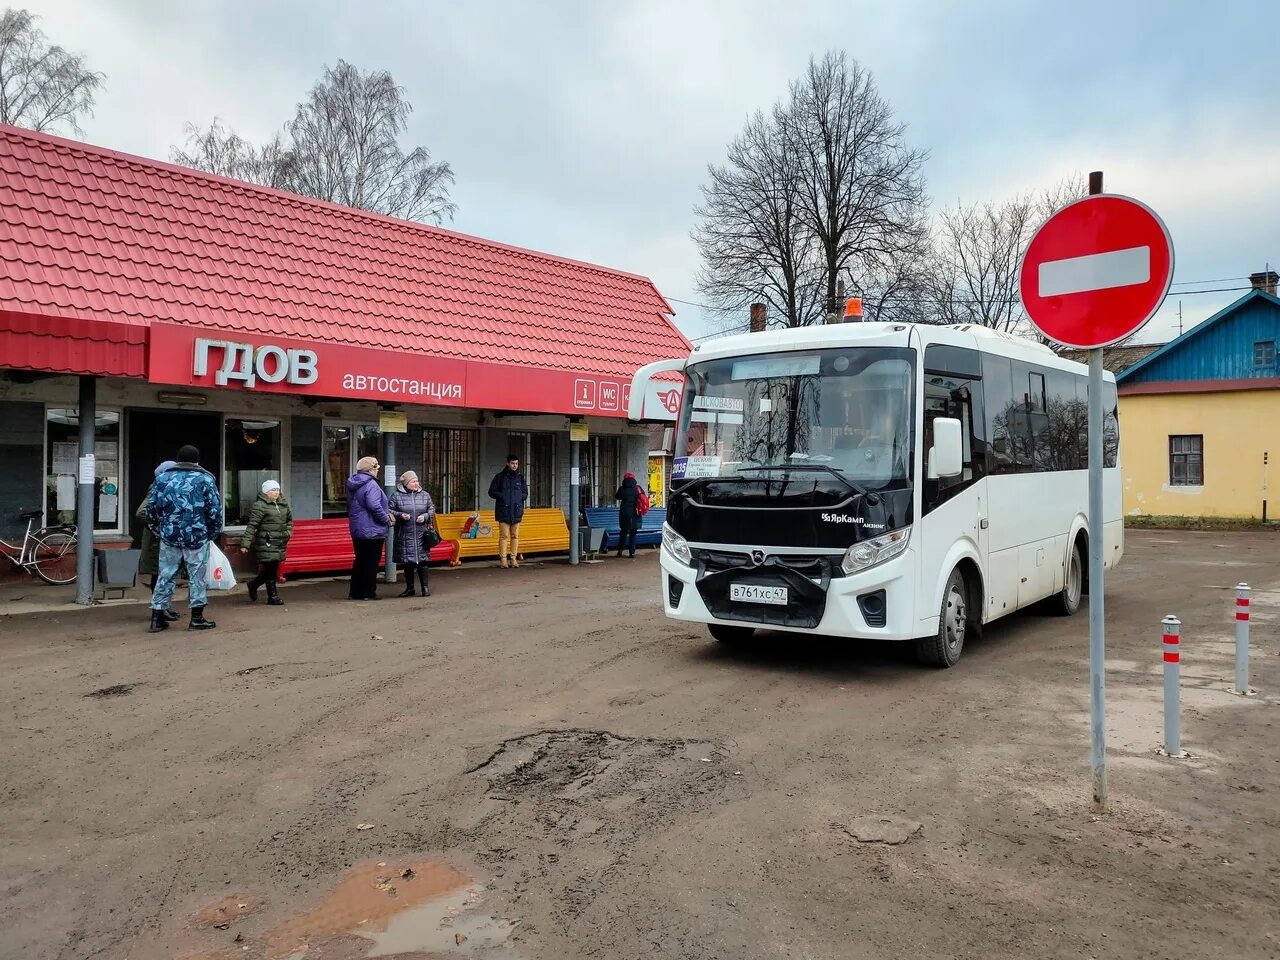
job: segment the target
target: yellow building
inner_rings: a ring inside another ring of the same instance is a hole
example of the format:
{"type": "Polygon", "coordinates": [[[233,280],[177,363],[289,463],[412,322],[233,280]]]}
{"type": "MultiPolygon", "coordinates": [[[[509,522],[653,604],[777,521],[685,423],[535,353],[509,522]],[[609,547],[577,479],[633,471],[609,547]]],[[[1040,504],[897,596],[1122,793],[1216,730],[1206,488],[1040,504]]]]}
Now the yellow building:
{"type": "Polygon", "coordinates": [[[1276,296],[1277,274],[1271,271],[1252,275],[1253,289],[1228,307],[1117,375],[1125,513],[1130,516],[1163,516],[1273,519],[1276,509],[1268,510],[1268,487],[1280,483],[1280,471],[1267,472],[1280,455],[1280,368],[1277,364],[1277,344],[1280,340],[1280,300],[1276,296]]]}

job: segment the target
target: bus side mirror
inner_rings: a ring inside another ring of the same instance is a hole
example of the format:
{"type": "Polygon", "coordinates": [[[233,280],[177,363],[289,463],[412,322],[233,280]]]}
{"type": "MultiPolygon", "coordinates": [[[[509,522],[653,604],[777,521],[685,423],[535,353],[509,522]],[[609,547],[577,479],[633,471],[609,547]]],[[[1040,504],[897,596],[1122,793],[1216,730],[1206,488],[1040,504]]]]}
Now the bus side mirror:
{"type": "Polygon", "coordinates": [[[929,453],[928,479],[950,478],[961,475],[963,471],[963,433],[961,420],[953,418],[937,418],[932,421],[933,445],[929,453]]]}

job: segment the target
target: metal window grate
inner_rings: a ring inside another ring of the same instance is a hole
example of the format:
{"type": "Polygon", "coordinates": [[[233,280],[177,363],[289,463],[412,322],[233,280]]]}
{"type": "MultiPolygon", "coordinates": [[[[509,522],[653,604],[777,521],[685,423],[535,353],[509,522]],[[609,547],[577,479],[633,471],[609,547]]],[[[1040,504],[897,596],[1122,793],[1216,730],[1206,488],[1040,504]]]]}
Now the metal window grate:
{"type": "Polygon", "coordinates": [[[1169,473],[1171,486],[1203,486],[1203,435],[1169,435],[1169,473]]]}
{"type": "Polygon", "coordinates": [[[423,427],[423,466],[421,478],[424,488],[430,493],[439,513],[477,509],[477,479],[479,466],[478,449],[478,431],[467,429],[423,427]]]}

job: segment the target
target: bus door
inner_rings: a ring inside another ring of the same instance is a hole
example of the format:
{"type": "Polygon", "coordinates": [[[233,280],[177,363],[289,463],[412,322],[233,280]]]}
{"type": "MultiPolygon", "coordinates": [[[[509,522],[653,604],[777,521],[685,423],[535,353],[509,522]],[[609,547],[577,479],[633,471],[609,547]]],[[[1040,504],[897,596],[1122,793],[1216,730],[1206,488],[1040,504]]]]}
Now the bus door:
{"type": "Polygon", "coordinates": [[[989,546],[985,429],[980,356],[976,350],[935,344],[926,348],[924,365],[923,450],[921,530],[921,620],[937,616],[932,587],[951,572],[940,568],[954,555],[952,548],[958,541],[967,541],[985,576],[989,546]],[[940,417],[959,419],[964,437],[963,471],[959,476],[929,480],[929,457],[932,446],[932,421],[940,417]]]}

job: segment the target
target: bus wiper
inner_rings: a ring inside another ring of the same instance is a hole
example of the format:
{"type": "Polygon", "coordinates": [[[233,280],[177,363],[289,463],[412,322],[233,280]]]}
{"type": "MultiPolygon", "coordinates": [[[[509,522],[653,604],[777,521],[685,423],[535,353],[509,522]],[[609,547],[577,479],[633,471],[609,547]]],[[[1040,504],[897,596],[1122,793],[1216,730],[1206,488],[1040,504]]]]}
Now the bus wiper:
{"type": "Polygon", "coordinates": [[[737,467],[737,472],[786,470],[795,471],[826,472],[835,477],[854,492],[864,497],[868,503],[873,505],[879,502],[880,498],[878,494],[868,490],[846,477],[838,470],[829,466],[818,464],[779,464],[775,465],[750,467],[737,467]]]}

